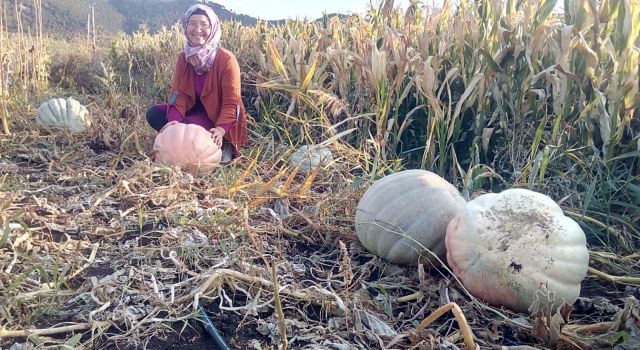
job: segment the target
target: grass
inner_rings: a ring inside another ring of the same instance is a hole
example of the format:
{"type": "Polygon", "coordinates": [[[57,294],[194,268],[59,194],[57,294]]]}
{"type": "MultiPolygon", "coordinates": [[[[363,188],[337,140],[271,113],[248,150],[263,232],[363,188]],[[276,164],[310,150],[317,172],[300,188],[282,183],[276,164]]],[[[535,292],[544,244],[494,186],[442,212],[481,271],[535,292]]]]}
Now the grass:
{"type": "MultiPolygon", "coordinates": [[[[48,38],[36,30],[7,33],[5,7],[0,25],[0,115],[4,124],[0,142],[0,251],[0,344],[20,339],[48,313],[73,324],[47,325],[30,340],[41,346],[107,347],[114,344],[139,346],[167,333],[166,320],[193,320],[195,303],[218,304],[218,327],[232,314],[242,317],[236,331],[224,334],[240,347],[248,346],[242,330],[276,325],[283,339],[255,338],[265,347],[283,344],[292,348],[329,341],[337,344],[379,347],[357,317],[364,310],[393,325],[405,347],[420,318],[435,322],[435,338],[463,344],[472,332],[481,348],[513,342],[544,347],[516,317],[534,319],[489,307],[465,294],[446,271],[440,274],[389,265],[365,252],[356,241],[352,222],[357,202],[370,181],[406,168],[424,168],[444,176],[469,197],[513,187],[529,188],[550,195],[587,233],[593,269],[584,285],[586,294],[604,287],[614,312],[579,310],[559,341],[568,347],[585,342],[579,330],[625,315],[625,297],[637,290],[640,207],[638,33],[639,2],[611,0],[594,9],[570,2],[564,13],[552,13],[555,1],[524,2],[445,3],[442,9],[414,6],[404,15],[385,2],[371,9],[366,17],[333,18],[311,23],[292,21],[276,26],[261,22],[252,28],[229,22],[224,25],[225,44],[239,58],[243,74],[243,98],[249,110],[251,146],[238,161],[199,178],[152,162],[148,155],[154,136],[144,119],[146,106],[164,100],[183,37],[177,26],[151,33],[144,27],[132,35],[116,35],[95,49],[85,37],[65,42],[48,38]],[[86,134],[72,135],[32,124],[36,109],[46,98],[73,95],[89,108],[94,127],[86,134]],[[334,163],[305,174],[287,163],[295,148],[304,144],[323,144],[333,152],[334,163]],[[437,322],[427,305],[451,305],[458,304],[471,329],[464,329],[465,338],[446,331],[448,321],[437,322]],[[293,342],[293,328],[301,334],[325,332],[324,339],[308,337],[307,344],[293,342]],[[503,337],[500,344],[485,332],[491,326],[503,337]],[[328,330],[329,319],[346,326],[328,330]],[[75,308],[77,317],[66,316],[64,308],[75,308]]],[[[593,333],[588,342],[609,341],[612,335],[606,330],[593,333]]],[[[426,334],[414,340],[426,346],[426,334]]]]}

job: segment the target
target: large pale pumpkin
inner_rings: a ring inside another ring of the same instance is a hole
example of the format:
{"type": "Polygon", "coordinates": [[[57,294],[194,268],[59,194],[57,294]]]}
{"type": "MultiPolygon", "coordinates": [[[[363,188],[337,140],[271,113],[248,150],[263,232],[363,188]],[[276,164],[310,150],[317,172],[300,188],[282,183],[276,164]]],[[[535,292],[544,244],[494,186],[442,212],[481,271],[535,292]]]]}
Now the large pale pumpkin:
{"type": "Polygon", "coordinates": [[[438,261],[427,250],[438,256],[441,260],[445,260],[445,247],[444,240],[448,223],[464,205],[465,201],[454,186],[436,174],[423,170],[407,170],[387,176],[375,182],[365,193],[358,204],[355,219],[356,233],[363,246],[371,252],[387,260],[401,264],[414,264],[425,259],[432,262],[438,261]]]}
{"type": "Polygon", "coordinates": [[[449,224],[446,237],[447,260],[454,273],[473,295],[494,305],[503,306],[525,313],[536,298],[553,309],[565,302],[572,305],[579,295],[581,281],[585,278],[588,266],[589,257],[584,233],[576,222],[564,215],[560,207],[549,196],[523,189],[511,189],[500,193],[482,195],[469,202],[449,224]],[[554,294],[556,301],[549,304],[544,295],[554,294]]]}
{"type": "Polygon", "coordinates": [[[156,136],[153,147],[153,153],[155,161],[167,165],[179,165],[182,170],[193,173],[201,173],[211,171],[220,163],[222,155],[221,148],[216,144],[213,141],[211,132],[200,126],[195,124],[177,123],[172,123],[163,128],[160,133],[156,136]]]}
{"type": "Polygon", "coordinates": [[[91,120],[88,114],[86,107],[82,105],[76,100],[70,97],[66,99],[60,98],[54,98],[42,103],[38,109],[36,119],[36,123],[61,127],[62,127],[74,133],[79,133],[85,131],[91,124],[91,120]]]}

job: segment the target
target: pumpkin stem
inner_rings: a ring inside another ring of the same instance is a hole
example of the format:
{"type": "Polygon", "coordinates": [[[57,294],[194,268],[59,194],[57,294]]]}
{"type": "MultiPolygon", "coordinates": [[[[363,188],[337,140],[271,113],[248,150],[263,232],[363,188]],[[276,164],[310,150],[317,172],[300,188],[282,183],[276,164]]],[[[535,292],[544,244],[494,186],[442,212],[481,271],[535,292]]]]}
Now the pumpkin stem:
{"type": "Polygon", "coordinates": [[[430,315],[421,322],[416,328],[416,332],[419,333],[441,316],[448,311],[451,310],[455,317],[457,321],[465,343],[467,350],[476,350],[476,345],[473,338],[473,334],[469,326],[465,316],[461,309],[455,302],[452,302],[442,306],[436,310],[430,315]]]}

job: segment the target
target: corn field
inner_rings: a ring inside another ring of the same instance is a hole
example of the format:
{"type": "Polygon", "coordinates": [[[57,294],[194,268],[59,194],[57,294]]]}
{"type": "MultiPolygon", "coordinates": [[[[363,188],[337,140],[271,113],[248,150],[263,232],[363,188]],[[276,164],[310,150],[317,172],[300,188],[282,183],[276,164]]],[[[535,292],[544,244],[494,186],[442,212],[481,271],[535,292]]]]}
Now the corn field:
{"type": "MultiPolygon", "coordinates": [[[[395,348],[430,311],[406,302],[427,297],[427,290],[363,281],[372,271],[348,267],[362,255],[354,246],[352,215],[363,184],[403,169],[424,168],[450,180],[468,198],[509,188],[526,188],[550,195],[582,227],[587,237],[593,265],[588,286],[599,295],[612,283],[620,294],[640,298],[638,256],[640,235],[640,0],[445,1],[439,8],[413,1],[405,11],[395,7],[392,0],[373,5],[365,16],[325,17],[313,22],[287,21],[279,26],[260,21],[252,28],[233,22],[223,22],[223,45],[235,54],[241,65],[244,103],[250,113],[250,144],[244,162],[200,180],[153,165],[146,154],[154,138],[143,117],[148,105],[164,101],[184,39],[179,24],[151,33],[145,26],[132,35],[121,34],[96,42],[96,33],[67,42],[55,41],[42,33],[42,0],[34,0],[36,28],[21,28],[22,12],[7,13],[6,1],[0,3],[0,114],[2,125],[0,147],[0,250],[9,250],[12,222],[19,222],[29,240],[37,238],[36,224],[49,231],[51,257],[40,261],[35,250],[20,253],[15,238],[7,267],[0,258],[0,301],[0,341],[26,336],[25,330],[55,305],[78,295],[75,279],[91,270],[103,252],[116,261],[124,260],[133,231],[159,250],[157,255],[127,270],[132,290],[151,296],[141,319],[122,300],[92,295],[99,302],[88,315],[93,324],[79,322],[70,330],[35,333],[40,346],[105,347],[113,343],[140,346],[146,338],[163,333],[165,323],[176,324],[200,317],[187,303],[194,290],[236,305],[239,293],[251,299],[244,307],[226,306],[215,311],[244,314],[227,322],[273,325],[259,317],[271,306],[279,330],[271,333],[273,348],[287,348],[287,331],[295,318],[283,304],[304,303],[293,313],[307,315],[306,323],[320,327],[324,314],[344,317],[347,329],[358,329],[347,313],[374,307],[394,320],[403,315],[416,315],[412,321],[401,320],[399,340],[386,343],[354,337],[342,343],[357,348],[395,348]],[[32,126],[37,107],[49,97],[78,95],[97,121],[91,135],[60,137],[32,126]],[[328,287],[292,289],[287,262],[289,241],[330,249],[317,253],[319,270],[329,275],[328,287]],[[328,144],[339,157],[330,175],[315,172],[300,179],[283,163],[292,150],[303,144],[328,144]],[[218,242],[215,248],[186,249],[178,238],[158,227],[193,227],[192,238],[203,231],[218,242]],[[142,266],[157,260],[152,270],[177,278],[180,269],[189,279],[171,282],[172,301],[155,299],[170,282],[152,275],[154,288],[142,266]],[[361,302],[350,277],[362,277],[362,285],[379,291],[381,300],[361,302]],[[63,215],[61,197],[76,199],[89,211],[76,217],[63,215]],[[63,217],[90,235],[79,238],[46,220],[63,217]],[[292,207],[292,219],[282,220],[280,212],[260,206],[274,201],[292,207]],[[39,177],[27,179],[14,163],[26,162],[40,170],[39,177]],[[110,308],[130,318],[122,325],[115,318],[93,319],[110,308]],[[19,31],[8,33],[7,16],[16,16],[19,31]],[[339,273],[342,287],[332,291],[332,272],[339,273]],[[57,247],[54,233],[66,235],[64,247],[57,247]],[[224,206],[236,208],[243,215],[233,218],[224,206]],[[85,252],[83,257],[68,250],[72,243],[85,252]],[[260,274],[247,265],[265,262],[260,274]],[[216,268],[218,272],[203,278],[197,274],[216,268]],[[42,202],[40,190],[56,199],[42,202]],[[310,305],[323,311],[310,317],[310,305]],[[66,192],[76,186],[86,194],[66,192]],[[109,256],[116,246],[125,253],[109,256]]],[[[604,317],[586,316],[578,323],[567,325],[556,340],[539,336],[532,328],[474,300],[464,310],[481,348],[491,348],[493,333],[538,347],[595,348],[624,336],[638,340],[639,335],[604,317]],[[607,331],[581,332],[606,323],[607,331]],[[492,334],[488,329],[487,317],[497,320],[492,334]]],[[[462,344],[460,331],[443,337],[445,322],[431,338],[462,344]]],[[[631,320],[638,305],[624,303],[615,311],[631,320]]],[[[443,288],[443,280],[421,276],[443,288]]],[[[110,272],[125,277],[125,269],[114,268],[110,272]]],[[[461,291],[451,298],[467,298],[461,291]]]]}
{"type": "Polygon", "coordinates": [[[314,23],[291,22],[275,28],[260,24],[253,29],[227,25],[227,44],[239,56],[256,88],[254,102],[256,118],[267,122],[267,129],[289,144],[319,142],[343,131],[342,140],[362,153],[361,172],[374,177],[403,167],[427,169],[457,180],[468,193],[496,188],[524,187],[554,194],[564,200],[577,216],[592,213],[604,219],[615,213],[631,228],[638,226],[637,208],[640,201],[640,161],[640,60],[640,7],[637,1],[565,2],[563,13],[554,12],[556,1],[511,1],[461,2],[457,7],[446,1],[442,8],[421,7],[415,1],[405,13],[393,8],[391,1],[371,10],[367,18],[327,19],[314,23]]]}

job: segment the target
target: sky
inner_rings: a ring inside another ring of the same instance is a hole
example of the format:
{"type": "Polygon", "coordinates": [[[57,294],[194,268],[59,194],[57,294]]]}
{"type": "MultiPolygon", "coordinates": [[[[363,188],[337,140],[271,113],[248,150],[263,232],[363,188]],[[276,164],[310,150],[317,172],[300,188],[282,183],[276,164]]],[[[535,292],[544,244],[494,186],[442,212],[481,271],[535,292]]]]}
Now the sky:
{"type": "MultiPolygon", "coordinates": [[[[341,13],[345,14],[354,13],[363,13],[369,8],[370,0],[280,0],[276,1],[260,0],[214,0],[214,2],[221,4],[227,9],[239,14],[245,14],[254,17],[266,20],[272,20],[292,18],[304,19],[305,17],[309,19],[315,19],[321,17],[323,12],[332,13],[341,13]]],[[[399,7],[406,8],[410,0],[395,0],[394,6],[399,7]]],[[[376,6],[379,0],[372,0],[376,6]]]]}

